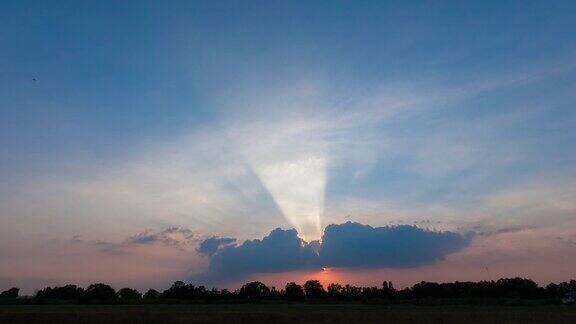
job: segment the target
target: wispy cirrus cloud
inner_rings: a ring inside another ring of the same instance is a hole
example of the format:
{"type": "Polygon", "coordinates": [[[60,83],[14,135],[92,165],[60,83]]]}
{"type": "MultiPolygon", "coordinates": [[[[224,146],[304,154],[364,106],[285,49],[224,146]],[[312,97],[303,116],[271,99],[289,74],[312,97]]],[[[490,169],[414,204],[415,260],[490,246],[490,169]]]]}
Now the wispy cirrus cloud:
{"type": "Polygon", "coordinates": [[[178,246],[187,245],[198,240],[197,236],[189,229],[176,227],[172,227],[158,232],[149,229],[133,236],[128,239],[128,242],[139,244],[149,244],[159,242],[166,245],[178,246]]]}
{"type": "MultiPolygon", "coordinates": [[[[200,241],[200,235],[187,228],[177,227],[172,227],[162,230],[157,230],[147,229],[119,241],[94,240],[84,239],[82,235],[73,235],[71,239],[62,241],[65,243],[93,248],[99,252],[115,255],[124,255],[129,254],[132,249],[138,246],[155,245],[162,247],[178,249],[184,251],[194,251],[193,247],[200,241]]],[[[53,240],[58,243],[61,240],[53,240]]]]}

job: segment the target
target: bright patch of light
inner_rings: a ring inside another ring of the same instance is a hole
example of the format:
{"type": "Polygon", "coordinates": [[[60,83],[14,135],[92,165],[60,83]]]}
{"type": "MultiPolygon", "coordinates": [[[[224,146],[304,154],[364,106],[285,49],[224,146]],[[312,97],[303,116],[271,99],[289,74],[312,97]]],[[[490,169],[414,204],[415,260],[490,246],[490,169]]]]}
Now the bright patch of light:
{"type": "Polygon", "coordinates": [[[326,159],[321,157],[307,157],[299,159],[256,166],[255,171],[266,188],[272,196],[284,216],[296,229],[302,238],[308,241],[319,239],[321,235],[321,216],[323,212],[326,177],[326,159]]]}

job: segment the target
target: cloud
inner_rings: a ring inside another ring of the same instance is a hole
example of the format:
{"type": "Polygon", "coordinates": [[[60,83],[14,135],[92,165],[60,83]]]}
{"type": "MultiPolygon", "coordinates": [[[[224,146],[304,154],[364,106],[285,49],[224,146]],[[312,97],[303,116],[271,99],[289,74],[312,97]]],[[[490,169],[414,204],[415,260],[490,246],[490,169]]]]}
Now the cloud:
{"type": "MultiPolygon", "coordinates": [[[[351,268],[407,268],[433,263],[442,259],[447,255],[465,248],[469,243],[469,237],[453,232],[438,232],[407,225],[399,226],[373,227],[357,223],[348,222],[344,224],[326,226],[321,244],[318,240],[308,244],[298,237],[296,230],[284,230],[277,228],[261,240],[249,240],[240,245],[227,245],[211,255],[208,272],[194,279],[209,281],[228,281],[252,274],[281,272],[319,268],[325,266],[351,268]]],[[[200,244],[214,245],[214,238],[210,238],[200,244]]]]}
{"type": "Polygon", "coordinates": [[[179,246],[187,245],[194,241],[195,241],[195,234],[189,229],[176,227],[172,227],[165,230],[157,232],[150,230],[146,230],[129,238],[128,241],[130,243],[141,244],[149,244],[158,242],[167,245],[175,246],[179,246]]]}
{"type": "Polygon", "coordinates": [[[155,231],[151,229],[147,229],[141,232],[131,236],[121,241],[113,241],[95,240],[97,241],[86,240],[80,235],[75,235],[66,242],[75,245],[80,245],[93,248],[101,253],[120,256],[130,254],[132,249],[139,246],[150,246],[155,245],[169,248],[173,248],[183,250],[192,250],[188,248],[198,241],[195,233],[191,230],[187,228],[175,227],[170,227],[166,229],[155,231]]]}
{"type": "Polygon", "coordinates": [[[234,243],[237,240],[233,238],[228,238],[213,236],[201,242],[200,247],[196,250],[200,253],[205,255],[210,256],[214,255],[220,248],[226,247],[234,243]]]}
{"type": "Polygon", "coordinates": [[[468,238],[457,233],[451,232],[438,232],[407,225],[379,227],[374,227],[357,223],[348,222],[340,225],[330,225],[325,228],[320,254],[320,259],[324,265],[339,267],[359,267],[363,268],[376,267],[389,267],[394,268],[413,267],[432,263],[442,259],[447,255],[462,249],[467,246],[469,242],[468,238]]]}
{"type": "Polygon", "coordinates": [[[249,240],[237,246],[227,246],[218,251],[211,257],[208,272],[201,279],[212,281],[233,279],[255,273],[266,273],[296,270],[314,267],[317,263],[317,259],[313,244],[306,244],[303,240],[298,237],[296,230],[284,230],[277,228],[261,240],[249,240]]]}

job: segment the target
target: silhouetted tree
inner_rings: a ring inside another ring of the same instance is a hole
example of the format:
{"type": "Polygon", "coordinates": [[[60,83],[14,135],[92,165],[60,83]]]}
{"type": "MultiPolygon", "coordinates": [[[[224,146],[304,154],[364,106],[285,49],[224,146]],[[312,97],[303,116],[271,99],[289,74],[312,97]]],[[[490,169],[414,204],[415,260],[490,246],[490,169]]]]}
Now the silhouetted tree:
{"type": "Polygon", "coordinates": [[[159,298],[160,297],[160,293],[156,290],[152,289],[150,289],[143,295],[144,299],[149,300],[155,300],[159,298]]]}
{"type": "Polygon", "coordinates": [[[84,296],[87,300],[108,301],[113,300],[117,297],[114,289],[108,285],[101,283],[97,283],[91,285],[86,288],[84,296]]]}
{"type": "Polygon", "coordinates": [[[164,298],[175,299],[205,299],[207,295],[207,289],[203,286],[195,286],[191,284],[186,284],[181,281],[176,281],[171,287],[163,292],[161,296],[164,298]]]}
{"type": "Polygon", "coordinates": [[[136,290],[131,288],[121,288],[117,293],[117,297],[121,300],[137,300],[142,298],[142,294],[136,290]]]}
{"type": "Polygon", "coordinates": [[[535,298],[541,295],[537,284],[533,281],[529,279],[517,278],[513,278],[509,279],[499,279],[496,283],[496,289],[498,293],[498,297],[507,297],[518,298],[522,297],[527,298],[535,298]]]}
{"type": "Polygon", "coordinates": [[[272,286],[271,288],[270,286],[270,291],[267,297],[269,299],[277,300],[282,298],[282,292],[277,290],[276,287],[272,286]]]}
{"type": "Polygon", "coordinates": [[[326,293],[321,283],[317,280],[307,280],[303,286],[303,288],[306,294],[306,297],[311,298],[320,298],[324,297],[325,293],[326,293]]]}
{"type": "Polygon", "coordinates": [[[262,299],[268,297],[270,294],[270,289],[263,283],[258,281],[254,281],[246,284],[242,286],[239,292],[239,296],[254,299],[262,299]]]}
{"type": "MultiPolygon", "coordinates": [[[[265,299],[272,300],[284,299],[292,301],[315,300],[327,297],[332,300],[351,301],[366,301],[372,299],[382,299],[411,300],[425,298],[434,298],[441,299],[448,298],[459,299],[478,298],[485,299],[489,298],[496,299],[515,298],[527,299],[546,298],[559,300],[568,296],[576,296],[576,281],[562,282],[557,284],[551,283],[544,288],[540,287],[532,280],[520,278],[504,278],[497,281],[461,282],[438,283],[432,282],[421,282],[409,287],[399,290],[394,289],[391,282],[384,281],[381,287],[359,287],[350,285],[330,284],[326,291],[318,280],[309,280],[302,286],[292,282],[288,283],[282,291],[278,291],[273,287],[269,288],[261,282],[257,281],[247,283],[240,289],[234,292],[213,288],[208,290],[203,286],[196,286],[179,281],[175,282],[170,288],[161,293],[152,289],[148,290],[144,296],[145,301],[158,300],[158,302],[174,302],[172,300],[197,300],[206,302],[221,301],[232,301],[241,298],[255,300],[265,299]]],[[[112,287],[101,283],[91,285],[85,290],[74,285],[66,285],[62,287],[47,287],[36,292],[35,298],[45,303],[51,300],[65,300],[95,303],[107,303],[121,301],[128,301],[137,302],[142,299],[141,294],[136,290],[129,288],[123,288],[116,293],[112,287]]],[[[13,288],[0,293],[0,298],[16,298],[19,292],[18,288],[13,288]]]]}
{"type": "Polygon", "coordinates": [[[235,292],[231,292],[227,289],[223,289],[219,291],[219,295],[220,299],[232,299],[236,297],[236,293],[235,292]]]}
{"type": "Polygon", "coordinates": [[[353,286],[346,284],[342,289],[342,290],[341,294],[343,299],[348,300],[358,300],[362,298],[362,288],[360,287],[353,286]]]}
{"type": "Polygon", "coordinates": [[[382,298],[391,298],[395,295],[396,291],[393,286],[393,285],[391,281],[384,281],[382,285],[382,288],[381,293],[379,297],[382,298]]]}
{"type": "Polygon", "coordinates": [[[11,288],[0,293],[0,298],[17,298],[19,294],[19,288],[14,288],[11,288]]]}
{"type": "Polygon", "coordinates": [[[568,294],[573,294],[576,290],[576,280],[572,280],[569,282],[562,282],[556,285],[557,284],[551,284],[546,287],[546,291],[549,293],[554,293],[555,298],[556,297],[564,297],[568,294]]]}
{"type": "Polygon", "coordinates": [[[327,290],[327,294],[329,298],[339,299],[342,297],[341,295],[343,288],[340,284],[334,283],[332,283],[328,285],[327,290]]]}
{"type": "Polygon", "coordinates": [[[182,281],[175,281],[170,288],[166,290],[162,293],[162,297],[165,298],[182,299],[186,298],[186,292],[187,288],[185,283],[182,281]]]}
{"type": "Polygon", "coordinates": [[[411,296],[414,298],[440,297],[442,297],[441,287],[439,283],[422,281],[422,282],[416,284],[412,286],[410,290],[411,292],[411,296]]]}
{"type": "Polygon", "coordinates": [[[299,285],[294,282],[289,282],[291,283],[287,283],[283,292],[283,296],[288,300],[295,301],[303,301],[305,298],[305,294],[303,288],[299,285]]]}
{"type": "Polygon", "coordinates": [[[545,289],[547,296],[552,297],[556,297],[560,295],[560,292],[559,285],[558,285],[554,283],[549,283],[545,288],[545,289]]]}
{"type": "Polygon", "coordinates": [[[394,290],[394,289],[393,285],[391,281],[384,281],[383,284],[383,289],[394,290]]]}
{"type": "Polygon", "coordinates": [[[55,288],[49,287],[45,288],[36,292],[36,297],[42,299],[48,299],[71,300],[80,300],[84,293],[84,289],[70,284],[62,287],[53,287],[55,288]]]}

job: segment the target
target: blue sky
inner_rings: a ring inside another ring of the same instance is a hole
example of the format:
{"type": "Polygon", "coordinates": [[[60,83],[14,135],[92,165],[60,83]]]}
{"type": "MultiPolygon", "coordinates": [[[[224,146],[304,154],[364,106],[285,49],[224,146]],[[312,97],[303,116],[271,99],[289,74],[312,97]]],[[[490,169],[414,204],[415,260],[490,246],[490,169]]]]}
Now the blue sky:
{"type": "MultiPolygon", "coordinates": [[[[162,261],[165,280],[202,271],[210,260],[194,251],[199,242],[214,235],[242,240],[261,238],[277,227],[297,229],[304,240],[319,239],[325,226],[353,221],[374,226],[404,224],[462,233],[479,232],[461,258],[513,254],[528,264],[537,264],[536,258],[525,258],[523,250],[538,250],[544,255],[574,252],[571,230],[576,209],[574,180],[576,104],[576,5],[570,1],[387,2],[377,1],[121,1],[62,1],[57,4],[40,1],[3,1],[0,5],[0,155],[1,255],[0,283],[33,278],[41,282],[57,282],[74,268],[78,255],[101,255],[98,243],[132,251],[111,261],[124,266],[141,254],[151,253],[150,265],[162,261]],[[165,245],[153,253],[130,246],[130,238],[143,233],[183,237],[186,248],[168,252],[165,245]],[[67,261],[58,269],[35,254],[51,258],[65,251],[67,261]],[[43,266],[44,274],[30,270],[15,275],[14,268],[43,266]],[[501,252],[505,244],[516,246],[517,250],[501,252]],[[164,232],[176,226],[183,231],[164,232]],[[537,247],[525,243],[529,236],[537,247]]],[[[554,273],[525,267],[528,275],[543,279],[564,279],[562,269],[554,273]]],[[[96,269],[81,280],[128,280],[96,269]]],[[[153,282],[147,271],[133,280],[138,284],[153,282]]]]}

